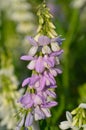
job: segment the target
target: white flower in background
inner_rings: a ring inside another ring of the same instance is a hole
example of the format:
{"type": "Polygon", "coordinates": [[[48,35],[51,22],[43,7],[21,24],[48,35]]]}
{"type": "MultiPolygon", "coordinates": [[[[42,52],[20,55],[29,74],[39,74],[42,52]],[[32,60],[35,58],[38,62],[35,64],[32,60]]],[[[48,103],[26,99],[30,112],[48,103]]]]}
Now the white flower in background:
{"type": "Polygon", "coordinates": [[[14,90],[14,92],[10,91],[12,92],[8,93],[9,94],[9,98],[6,92],[4,92],[1,94],[0,95],[0,118],[1,120],[0,125],[2,126],[6,125],[8,129],[14,129],[14,128],[16,125],[16,118],[14,116],[16,112],[17,105],[16,104],[18,103],[14,102],[15,98],[15,97],[19,97],[19,96],[18,92],[14,90]],[[12,98],[14,99],[11,99],[12,98]]]}
{"type": "Polygon", "coordinates": [[[9,6],[11,0],[0,0],[0,10],[4,10],[10,7],[9,6]]]}
{"type": "Polygon", "coordinates": [[[81,103],[81,104],[70,113],[71,112],[66,112],[66,115],[67,121],[65,121],[61,122],[59,126],[61,128],[59,129],[65,130],[71,128],[73,130],[86,130],[86,103],[81,103]]]}
{"type": "Polygon", "coordinates": [[[79,106],[79,108],[81,108],[86,109],[86,103],[81,103],[79,106]]]}
{"type": "Polygon", "coordinates": [[[66,114],[67,121],[62,121],[59,126],[61,128],[59,129],[65,130],[71,128],[73,130],[78,130],[78,128],[73,126],[72,124],[73,120],[71,113],[67,111],[66,114]]]}
{"type": "Polygon", "coordinates": [[[73,0],[70,5],[74,8],[79,9],[81,10],[79,10],[80,12],[80,16],[79,14],[80,18],[81,26],[85,27],[86,19],[86,0],[73,0]]]}
{"type": "Polygon", "coordinates": [[[3,81],[2,77],[7,77],[9,80],[10,78],[10,80],[12,83],[13,84],[16,86],[13,88],[17,88],[18,82],[18,81],[15,75],[13,74],[14,72],[13,66],[8,67],[10,68],[4,68],[0,70],[0,88],[3,87],[3,81]]]}
{"type": "Polygon", "coordinates": [[[3,10],[8,17],[9,18],[15,22],[16,22],[17,26],[16,24],[17,33],[18,32],[22,34],[26,35],[30,33],[31,34],[36,29],[35,26],[35,17],[31,9],[32,9],[31,4],[25,0],[0,0],[0,10],[3,10]]]}
{"type": "Polygon", "coordinates": [[[10,3],[11,7],[9,12],[9,16],[11,20],[15,21],[17,25],[16,26],[17,32],[27,35],[26,34],[33,32],[35,30],[35,26],[34,22],[35,20],[34,15],[31,10],[31,6],[30,3],[29,3],[25,0],[11,0],[11,5],[10,3]]]}
{"type": "Polygon", "coordinates": [[[27,41],[25,37],[28,35],[34,34],[36,28],[35,24],[36,25],[35,21],[35,17],[32,11],[32,7],[30,3],[25,0],[11,0],[10,7],[11,7],[8,12],[8,17],[13,21],[16,23],[16,31],[20,34],[22,34],[23,38],[22,40],[20,36],[21,43],[25,43],[23,44],[22,45],[23,50],[25,50],[27,52],[30,47],[28,43],[28,39],[27,41]]]}
{"type": "Polygon", "coordinates": [[[17,98],[19,98],[21,94],[22,93],[17,92],[18,81],[15,75],[14,74],[14,70],[13,66],[10,66],[5,68],[3,67],[0,71],[0,118],[1,120],[0,125],[2,126],[6,125],[8,129],[12,129],[13,130],[15,128],[16,124],[16,118],[14,116],[17,111],[18,106],[17,102],[17,98]]]}
{"type": "Polygon", "coordinates": [[[86,0],[73,0],[71,4],[72,6],[76,8],[80,8],[84,5],[86,4],[86,0]]]}
{"type": "Polygon", "coordinates": [[[31,23],[25,22],[22,22],[18,23],[16,28],[17,32],[25,34],[30,33],[30,31],[33,32],[31,31],[35,29],[33,29],[33,24],[31,23]]]}

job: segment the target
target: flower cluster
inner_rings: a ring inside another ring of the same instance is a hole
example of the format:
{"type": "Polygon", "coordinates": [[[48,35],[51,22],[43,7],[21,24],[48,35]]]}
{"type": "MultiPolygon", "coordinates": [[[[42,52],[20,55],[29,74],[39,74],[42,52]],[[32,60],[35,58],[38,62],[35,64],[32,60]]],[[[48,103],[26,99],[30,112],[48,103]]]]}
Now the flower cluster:
{"type": "Polygon", "coordinates": [[[86,104],[85,103],[81,103],[79,106],[70,113],[71,112],[66,112],[66,115],[67,121],[64,121],[60,123],[59,127],[63,130],[65,130],[71,128],[73,130],[82,130],[80,129],[86,130],[86,104]]]}
{"type": "Polygon", "coordinates": [[[28,55],[25,55],[21,57],[21,60],[29,61],[29,63],[26,67],[30,70],[32,70],[32,76],[25,79],[22,84],[22,87],[27,86],[27,90],[25,94],[18,100],[27,114],[26,115],[24,114],[21,121],[18,125],[18,127],[25,125],[25,127],[28,127],[32,125],[34,120],[36,121],[42,119],[44,119],[51,116],[50,109],[52,107],[56,106],[57,104],[57,102],[52,99],[56,98],[55,90],[56,86],[57,88],[55,78],[57,75],[62,73],[61,69],[59,68],[60,60],[59,62],[59,57],[63,52],[63,50],[59,48],[61,44],[64,39],[61,39],[60,36],[53,38],[52,39],[46,36],[42,35],[40,36],[39,37],[37,42],[33,37],[28,37],[29,42],[32,46],[28,53],[28,55]]]}
{"type": "Polygon", "coordinates": [[[10,6],[11,4],[11,8],[9,12],[10,19],[11,19],[17,23],[16,29],[17,31],[18,32],[22,34],[28,35],[26,34],[30,33],[30,35],[32,31],[33,32],[35,28],[35,26],[34,22],[31,21],[35,21],[34,15],[32,11],[31,13],[31,8],[32,8],[30,3],[25,0],[13,0],[12,2],[11,0],[10,6]]]}
{"type": "Polygon", "coordinates": [[[18,82],[17,78],[14,73],[14,67],[11,62],[11,60],[9,57],[7,61],[7,56],[6,56],[2,53],[0,57],[1,66],[0,67],[0,126],[5,126],[8,128],[6,129],[11,129],[13,130],[15,128],[16,124],[16,119],[14,117],[15,112],[18,111],[18,104],[16,102],[15,97],[19,98],[21,94],[18,91],[17,93],[18,82]]]}
{"type": "Polygon", "coordinates": [[[23,34],[23,35],[32,34],[30,33],[34,32],[35,28],[35,25],[33,21],[35,21],[35,17],[32,11],[32,7],[30,3],[25,0],[1,0],[0,5],[0,10],[5,12],[5,13],[8,17],[9,18],[13,21],[16,22],[17,26],[16,27],[17,32],[23,34]]]}

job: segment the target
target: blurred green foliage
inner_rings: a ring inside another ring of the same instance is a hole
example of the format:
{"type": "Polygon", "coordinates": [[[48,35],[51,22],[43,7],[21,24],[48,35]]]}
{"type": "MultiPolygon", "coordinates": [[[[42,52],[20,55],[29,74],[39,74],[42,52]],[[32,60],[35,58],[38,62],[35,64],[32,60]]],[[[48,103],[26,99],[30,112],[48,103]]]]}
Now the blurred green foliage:
{"type": "MultiPolygon", "coordinates": [[[[65,118],[65,111],[68,110],[70,111],[77,106],[78,106],[79,103],[84,102],[86,103],[86,42],[86,27],[85,22],[86,24],[86,18],[82,19],[81,15],[84,13],[83,11],[85,7],[84,6],[80,9],[74,8],[71,5],[72,0],[54,0],[54,2],[50,0],[47,1],[48,5],[51,1],[51,5],[53,2],[53,9],[55,6],[56,15],[55,13],[54,19],[53,21],[56,26],[56,32],[63,35],[61,36],[67,39],[63,42],[62,48],[64,49],[64,53],[62,57],[61,58],[61,64],[63,72],[64,73],[56,78],[58,86],[56,90],[57,95],[58,106],[52,109],[52,117],[46,120],[40,121],[40,126],[41,130],[59,130],[58,126],[60,121],[64,120],[65,118]]],[[[25,54],[25,48],[23,51],[23,46],[20,39],[19,40],[19,35],[16,31],[15,26],[16,28],[16,24],[7,17],[4,11],[1,11],[0,16],[1,23],[0,26],[0,53],[5,53],[5,54],[7,58],[11,58],[15,68],[15,73],[17,77],[19,80],[19,88],[21,87],[21,83],[24,78],[28,76],[26,75],[31,75],[31,72],[27,71],[26,67],[27,63],[23,63],[19,58],[24,52],[25,54]]],[[[34,14],[36,14],[38,5],[43,1],[41,0],[26,0],[32,4],[34,14]]]]}

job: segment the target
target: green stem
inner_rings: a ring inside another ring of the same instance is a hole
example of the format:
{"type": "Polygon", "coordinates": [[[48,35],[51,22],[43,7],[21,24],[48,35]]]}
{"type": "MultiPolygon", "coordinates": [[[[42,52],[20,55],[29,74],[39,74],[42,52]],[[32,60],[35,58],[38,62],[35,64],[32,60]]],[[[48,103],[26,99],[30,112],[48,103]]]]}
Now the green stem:
{"type": "Polygon", "coordinates": [[[68,88],[69,86],[69,58],[70,46],[72,42],[73,37],[76,29],[77,21],[78,14],[77,10],[74,10],[71,20],[68,32],[66,38],[66,42],[65,42],[63,47],[64,49],[64,66],[63,79],[63,84],[65,88],[68,88]]]}
{"type": "Polygon", "coordinates": [[[39,125],[37,121],[34,121],[32,126],[32,130],[40,130],[39,125]]]}
{"type": "Polygon", "coordinates": [[[0,33],[1,37],[0,42],[0,48],[4,49],[2,50],[6,56],[8,55],[7,50],[5,44],[4,29],[4,12],[2,11],[1,10],[0,15],[1,24],[0,27],[0,33]]]}
{"type": "Polygon", "coordinates": [[[70,75],[69,73],[70,59],[69,55],[70,53],[70,46],[72,42],[73,38],[75,34],[74,34],[76,31],[78,16],[78,10],[74,10],[72,16],[71,20],[70,21],[69,29],[66,36],[66,41],[65,41],[63,46],[64,52],[64,63],[62,64],[64,64],[63,79],[64,90],[68,96],[70,92],[69,90],[70,84],[69,83],[70,77],[69,79],[70,75]]]}

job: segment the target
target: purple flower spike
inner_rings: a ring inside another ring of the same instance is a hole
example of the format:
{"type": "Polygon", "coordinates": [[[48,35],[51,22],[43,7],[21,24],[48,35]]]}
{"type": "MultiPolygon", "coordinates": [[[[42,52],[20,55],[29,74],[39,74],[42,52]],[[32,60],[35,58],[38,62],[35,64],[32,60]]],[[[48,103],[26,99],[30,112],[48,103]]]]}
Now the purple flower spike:
{"type": "Polygon", "coordinates": [[[33,121],[33,115],[29,112],[26,118],[25,122],[25,126],[28,127],[32,125],[33,121]]]}
{"type": "MultiPolygon", "coordinates": [[[[52,100],[56,98],[55,88],[57,87],[55,78],[57,75],[62,73],[62,71],[60,70],[58,65],[61,63],[59,62],[60,56],[63,52],[59,45],[61,45],[64,39],[61,39],[60,36],[55,38],[53,38],[51,39],[46,36],[43,35],[36,38],[38,38],[37,42],[34,38],[30,37],[28,37],[28,39],[30,43],[32,46],[33,47],[29,50],[28,55],[25,55],[21,57],[21,60],[29,61],[29,63],[26,67],[30,70],[32,70],[32,76],[25,79],[24,80],[22,84],[23,87],[27,85],[28,85],[30,91],[28,93],[28,88],[26,93],[20,98],[18,102],[21,104],[25,111],[24,118],[25,119],[22,119],[18,127],[16,128],[23,128],[23,126],[27,128],[33,124],[34,123],[33,121],[44,119],[51,116],[50,109],[51,108],[57,105],[57,102],[52,100]]],[[[23,114],[21,111],[21,115],[23,114]]]]}
{"type": "Polygon", "coordinates": [[[38,38],[38,42],[40,46],[41,44],[43,46],[49,44],[51,42],[50,38],[49,38],[46,36],[41,36],[38,38]]]}

